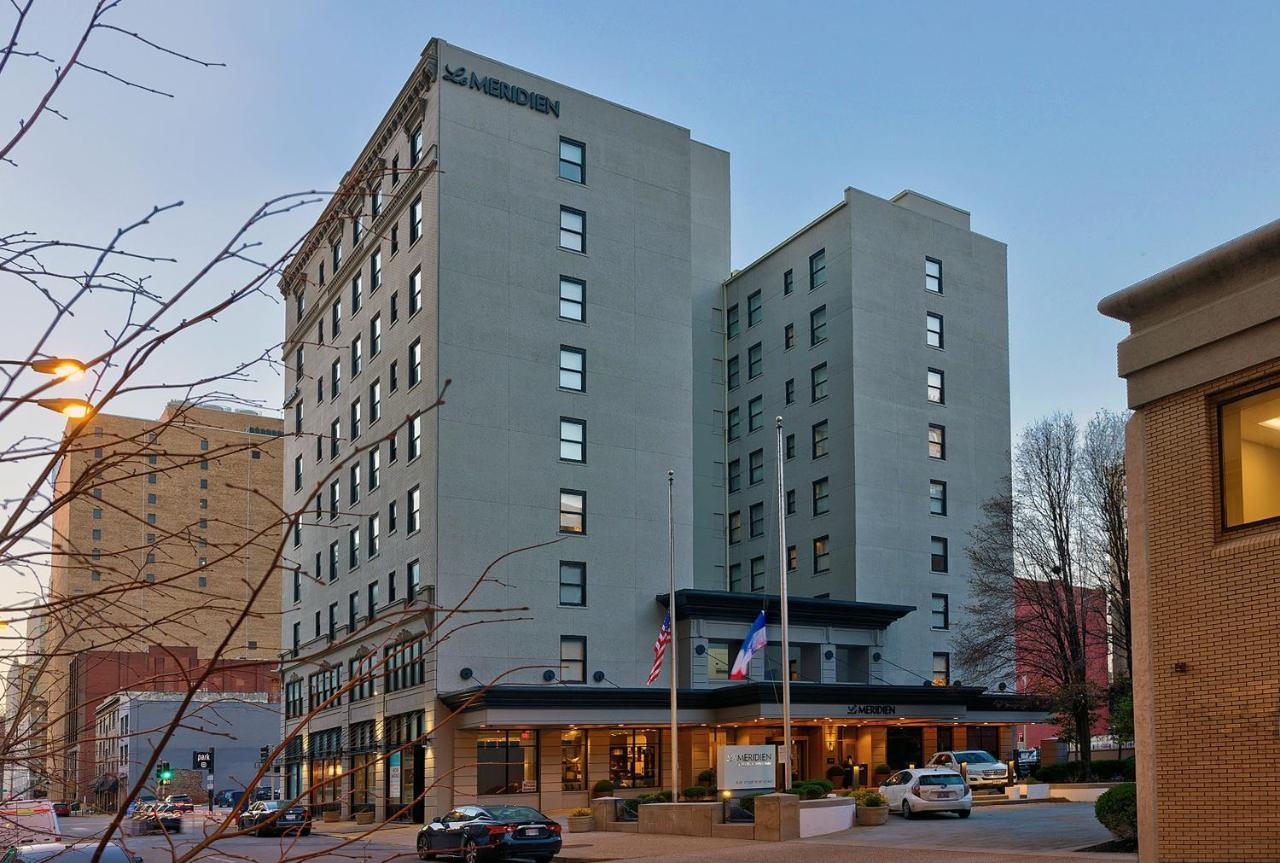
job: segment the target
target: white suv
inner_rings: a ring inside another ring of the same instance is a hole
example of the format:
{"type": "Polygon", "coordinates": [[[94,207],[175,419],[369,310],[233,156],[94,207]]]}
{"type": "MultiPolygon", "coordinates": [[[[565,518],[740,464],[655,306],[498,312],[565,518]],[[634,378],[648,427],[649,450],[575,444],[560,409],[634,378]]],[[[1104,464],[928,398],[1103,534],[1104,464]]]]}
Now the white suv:
{"type": "Polygon", "coordinates": [[[901,814],[908,819],[921,812],[947,811],[954,812],[961,818],[967,818],[971,814],[972,798],[970,790],[959,773],[952,770],[926,767],[898,771],[890,776],[879,789],[890,810],[901,814]]]}
{"type": "Polygon", "coordinates": [[[926,766],[944,768],[959,772],[967,772],[967,782],[973,786],[987,786],[1002,787],[1008,784],[1010,780],[1008,766],[987,752],[979,750],[937,752],[929,761],[926,766]],[[961,771],[961,765],[965,765],[966,771],[961,771]]]}

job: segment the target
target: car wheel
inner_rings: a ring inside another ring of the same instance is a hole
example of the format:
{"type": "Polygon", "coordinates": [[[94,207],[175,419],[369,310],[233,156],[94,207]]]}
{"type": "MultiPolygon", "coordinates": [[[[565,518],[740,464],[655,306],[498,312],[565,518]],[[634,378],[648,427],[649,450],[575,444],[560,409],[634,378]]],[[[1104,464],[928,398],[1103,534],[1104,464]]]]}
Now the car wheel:
{"type": "Polygon", "coordinates": [[[416,847],[417,855],[420,860],[433,860],[435,855],[428,850],[429,846],[427,841],[428,837],[424,835],[419,835],[416,842],[416,847]]]}
{"type": "Polygon", "coordinates": [[[464,863],[478,863],[479,853],[474,840],[470,838],[463,839],[461,850],[461,856],[464,863]]]}
{"type": "Polygon", "coordinates": [[[967,809],[962,810],[958,810],[956,814],[961,818],[968,818],[971,814],[971,810],[967,809]]]}
{"type": "Polygon", "coordinates": [[[904,799],[902,803],[902,814],[905,819],[909,820],[913,818],[913,812],[909,801],[904,799]]]}

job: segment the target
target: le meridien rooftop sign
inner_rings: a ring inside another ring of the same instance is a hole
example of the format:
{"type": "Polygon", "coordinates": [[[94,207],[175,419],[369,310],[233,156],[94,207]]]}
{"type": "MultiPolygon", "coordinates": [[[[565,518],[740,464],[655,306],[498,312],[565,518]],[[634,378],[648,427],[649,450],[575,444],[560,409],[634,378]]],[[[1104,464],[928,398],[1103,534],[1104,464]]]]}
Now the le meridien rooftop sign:
{"type": "Polygon", "coordinates": [[[480,77],[473,71],[469,72],[465,66],[453,67],[445,64],[443,79],[455,84],[484,92],[493,97],[503,99],[514,104],[524,106],[541,113],[560,117],[560,102],[545,95],[506,82],[492,76],[480,77]]]}

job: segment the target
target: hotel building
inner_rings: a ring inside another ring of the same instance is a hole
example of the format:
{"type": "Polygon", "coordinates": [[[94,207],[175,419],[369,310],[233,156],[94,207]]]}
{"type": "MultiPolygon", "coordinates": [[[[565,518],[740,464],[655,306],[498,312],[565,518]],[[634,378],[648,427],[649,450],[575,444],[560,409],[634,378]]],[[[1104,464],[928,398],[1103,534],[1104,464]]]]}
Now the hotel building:
{"type": "Polygon", "coordinates": [[[888,202],[850,189],[836,208],[742,272],[729,274],[729,157],[683,128],[433,39],[280,284],[287,299],[285,505],[299,520],[285,548],[294,574],[283,595],[285,734],[297,732],[278,760],[288,792],[419,821],[460,801],[497,798],[553,809],[586,804],[592,784],[608,779],[625,795],[670,784],[665,686],[644,686],[668,596],[668,469],[672,469],[682,784],[714,764],[718,745],[780,738],[776,648],[756,657],[748,683],[727,680],[727,666],[753,617],[765,607],[777,641],[777,553],[755,530],[771,522],[772,417],[780,414],[802,447],[786,475],[806,505],[788,524],[803,572],[792,579],[793,694],[801,773],[819,775],[836,762],[907,764],[948,745],[1011,749],[1011,724],[1041,717],[1023,699],[953,680],[945,646],[966,585],[961,547],[981,501],[1008,471],[1008,395],[1004,246],[969,231],[967,214],[910,192],[888,202]],[[827,510],[810,513],[819,473],[828,478],[827,510]],[[827,399],[815,398],[812,367],[825,361],[827,399]],[[828,456],[811,457],[822,420],[828,456]],[[804,400],[787,403],[792,377],[804,400]]]}

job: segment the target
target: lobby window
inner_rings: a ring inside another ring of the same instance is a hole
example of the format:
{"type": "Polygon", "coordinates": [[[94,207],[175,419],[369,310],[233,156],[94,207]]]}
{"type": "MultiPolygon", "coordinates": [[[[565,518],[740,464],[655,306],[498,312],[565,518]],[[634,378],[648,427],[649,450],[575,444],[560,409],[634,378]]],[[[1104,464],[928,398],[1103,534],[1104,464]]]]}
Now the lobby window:
{"type": "Polygon", "coordinates": [[[560,422],[560,460],[578,463],[585,463],[585,421],[577,419],[561,417],[560,422]]]}
{"type": "Polygon", "coordinates": [[[610,731],[608,760],[609,766],[609,777],[616,788],[658,787],[660,780],[660,733],[653,729],[618,729],[610,731]]]}
{"type": "Polygon", "coordinates": [[[943,293],[942,276],[942,265],[940,261],[936,259],[925,257],[925,287],[928,291],[939,294],[943,293]]]}
{"type": "Polygon", "coordinates": [[[789,269],[783,274],[783,288],[784,296],[792,293],[794,289],[794,277],[793,270],[789,269]]]}
{"type": "Polygon", "coordinates": [[[741,541],[742,537],[742,516],[740,511],[735,511],[730,513],[728,531],[730,544],[735,544],[741,541]]]}
{"type": "Polygon", "coordinates": [[[586,605],[585,594],[586,563],[578,561],[559,561],[559,605],[580,607],[586,605]]]}
{"type": "Polygon", "coordinates": [[[823,536],[813,539],[813,571],[815,574],[824,573],[830,571],[830,557],[829,536],[823,536]]]}
{"type": "Polygon", "coordinates": [[[736,440],[740,435],[740,409],[736,407],[729,409],[727,417],[727,436],[729,441],[736,440]]]}
{"type": "Polygon", "coordinates": [[[762,292],[758,290],[748,296],[747,301],[747,324],[748,328],[754,327],[760,322],[762,315],[762,292]]]}
{"type": "Polygon", "coordinates": [[[732,592],[741,592],[741,564],[734,563],[729,565],[729,590],[732,592]]]}
{"type": "Polygon", "coordinates": [[[736,304],[726,309],[726,335],[728,339],[732,339],[738,336],[739,330],[739,308],[736,304]]]}
{"type": "Polygon", "coordinates": [[[796,343],[795,336],[795,328],[793,323],[787,323],[784,328],[784,350],[790,350],[794,348],[796,343]]]}
{"type": "Polygon", "coordinates": [[[561,636],[560,643],[560,683],[586,683],[586,638],[579,636],[561,636]]]}
{"type": "Polygon", "coordinates": [[[750,347],[748,351],[748,379],[754,379],[762,374],[762,343],[758,342],[750,347]]]}
{"type": "Polygon", "coordinates": [[[567,534],[585,534],[585,492],[571,489],[560,489],[559,519],[559,532],[567,534]]]}
{"type": "Polygon", "coordinates": [[[947,573],[949,569],[948,540],[944,537],[932,536],[930,542],[930,571],[936,573],[947,573]]]}
{"type": "Polygon", "coordinates": [[[828,381],[827,363],[823,363],[811,369],[811,401],[815,402],[826,397],[828,393],[827,387],[828,381]]]}
{"type": "Polygon", "coordinates": [[[933,653],[933,669],[932,684],[935,686],[945,686],[950,685],[950,654],[945,652],[933,653]]]}
{"type": "Polygon", "coordinates": [[[762,555],[750,559],[750,590],[753,592],[763,592],[765,588],[765,559],[762,555]]]}
{"type": "Polygon", "coordinates": [[[731,390],[736,389],[740,383],[740,357],[736,354],[728,359],[726,367],[727,387],[731,390]]]}
{"type": "Polygon", "coordinates": [[[1280,518],[1280,386],[1222,404],[1219,408],[1219,426],[1222,484],[1222,515],[1225,527],[1233,528],[1280,518]]]}
{"type": "Polygon", "coordinates": [[[585,212],[562,206],[560,210],[560,223],[559,244],[560,248],[571,251],[585,253],[585,212]]]}
{"type": "Polygon", "coordinates": [[[813,290],[825,284],[827,279],[826,272],[825,249],[821,249],[809,258],[809,272],[810,290],[813,290]]]}
{"type": "Polygon", "coordinates": [[[559,174],[560,178],[579,183],[585,183],[585,144],[561,137],[559,144],[559,174]]]}
{"type": "Polygon", "coordinates": [[[421,339],[416,339],[411,345],[409,349],[408,362],[408,383],[410,387],[417,385],[421,379],[421,339]]]}
{"type": "Polygon", "coordinates": [[[415,486],[407,493],[406,500],[407,515],[406,518],[406,533],[411,534],[416,533],[420,528],[420,508],[421,494],[419,486],[415,486]]]}
{"type": "Polygon", "coordinates": [[[931,628],[938,630],[945,630],[949,629],[949,597],[945,594],[935,593],[931,595],[931,628]]]}
{"type": "Polygon", "coordinates": [[[422,204],[421,197],[417,197],[410,206],[409,215],[409,237],[411,245],[419,239],[422,233],[422,204]]]}
{"type": "Polygon", "coordinates": [[[786,405],[790,405],[794,403],[795,399],[795,383],[794,378],[786,380],[784,388],[784,400],[786,405]]]}
{"type": "Polygon", "coordinates": [[[827,336],[826,332],[827,320],[826,308],[825,305],[813,310],[810,315],[810,342],[811,346],[815,346],[826,340],[827,336]]]}
{"type": "Polygon", "coordinates": [[[727,471],[728,483],[728,492],[733,493],[739,491],[741,487],[741,466],[740,459],[734,459],[729,462],[727,471]]]}
{"type": "Polygon", "coordinates": [[[757,396],[748,402],[748,432],[754,432],[762,427],[762,396],[757,396]]]}
{"type": "Polygon", "coordinates": [[[585,391],[585,350],[568,346],[561,345],[559,353],[559,385],[561,389],[581,392],[585,391]]]}
{"type": "Polygon", "coordinates": [[[561,276],[559,288],[559,317],[564,320],[585,321],[585,282],[579,280],[561,276]]]}
{"type": "Polygon", "coordinates": [[[562,784],[562,791],[585,791],[587,756],[587,740],[586,731],[572,729],[561,732],[562,784]]]}
{"type": "Polygon", "coordinates": [[[943,327],[943,319],[942,315],[930,312],[926,312],[926,342],[928,346],[939,349],[944,348],[943,327]]]}
{"type": "MultiPolygon", "coordinates": [[[[422,301],[422,291],[421,284],[422,280],[421,267],[417,267],[412,273],[409,278],[409,288],[408,309],[410,316],[420,310],[422,301]]],[[[396,299],[393,295],[392,312],[391,311],[393,323],[396,317],[395,305],[394,300],[396,299]]]]}
{"type": "Polygon", "coordinates": [[[928,424],[928,455],[930,459],[944,460],[946,456],[945,453],[945,427],[937,424],[928,424]]]}
{"type": "Polygon", "coordinates": [[[947,487],[945,481],[935,480],[929,480],[929,510],[930,514],[942,516],[947,515],[947,487]]]}
{"type": "Polygon", "coordinates": [[[763,449],[758,449],[749,453],[749,484],[754,485],[763,481],[764,477],[764,456],[763,449]]]}
{"type": "Polygon", "coordinates": [[[416,166],[422,157],[423,151],[423,130],[421,124],[409,133],[409,158],[411,167],[416,166]]]}
{"type": "Polygon", "coordinates": [[[829,512],[829,478],[823,477],[812,482],[812,510],[814,516],[825,514],[829,512]]]}
{"type": "Polygon", "coordinates": [[[411,461],[419,456],[421,452],[421,445],[422,423],[421,414],[414,416],[409,422],[408,426],[407,443],[407,459],[411,461]]]}
{"type": "Polygon", "coordinates": [[[828,420],[823,420],[813,425],[811,429],[811,437],[812,459],[822,458],[828,454],[828,420]]]}
{"type": "Polygon", "coordinates": [[[753,539],[764,535],[764,507],[762,502],[758,502],[751,505],[749,509],[749,523],[750,535],[753,539]]]}
{"type": "Polygon", "coordinates": [[[945,387],[944,372],[933,368],[929,368],[927,374],[927,395],[928,401],[938,404],[945,404],[945,387]]]}
{"type": "Polygon", "coordinates": [[[380,313],[376,313],[370,320],[370,327],[369,331],[370,339],[370,358],[375,357],[381,352],[382,325],[380,313]]]}
{"type": "Polygon", "coordinates": [[[476,766],[476,793],[483,795],[534,793],[538,792],[538,735],[536,730],[510,730],[506,731],[481,731],[477,737],[476,766]]]}

